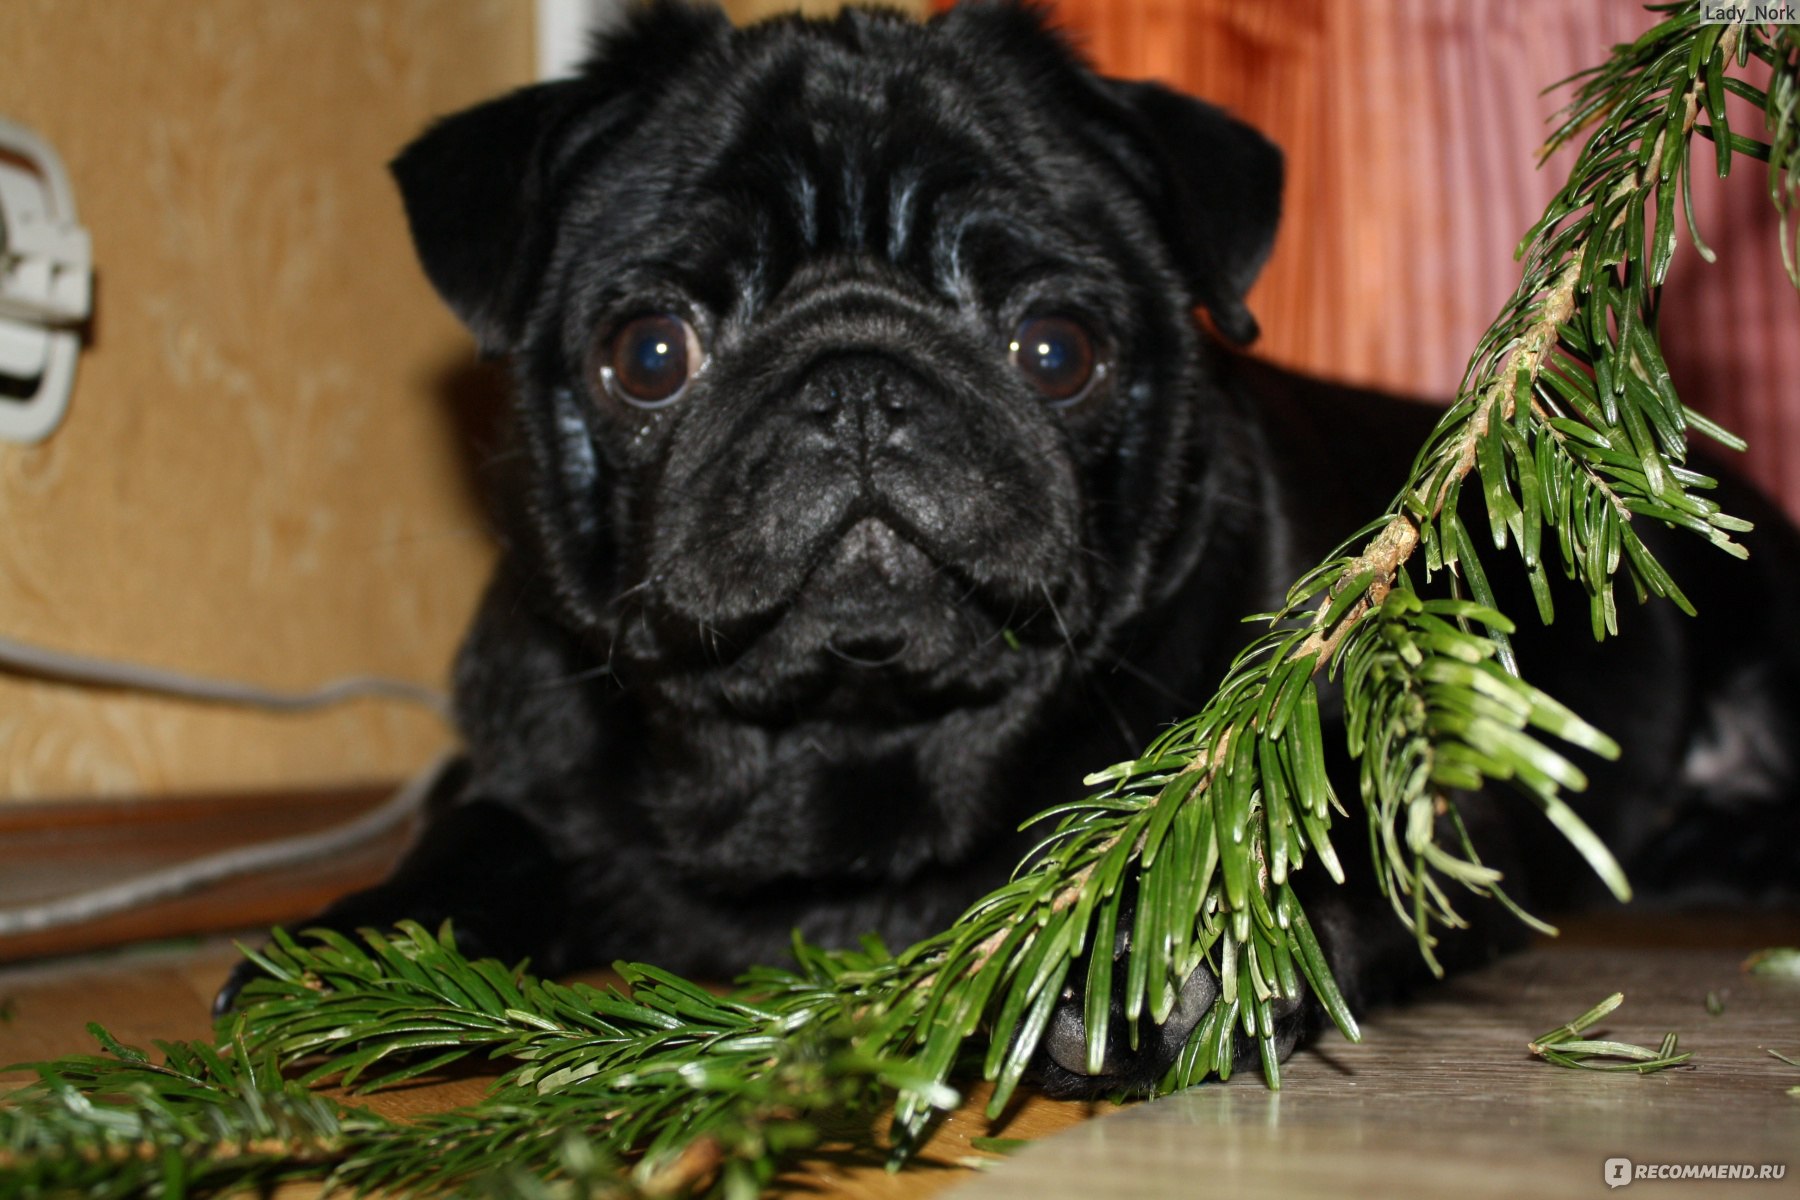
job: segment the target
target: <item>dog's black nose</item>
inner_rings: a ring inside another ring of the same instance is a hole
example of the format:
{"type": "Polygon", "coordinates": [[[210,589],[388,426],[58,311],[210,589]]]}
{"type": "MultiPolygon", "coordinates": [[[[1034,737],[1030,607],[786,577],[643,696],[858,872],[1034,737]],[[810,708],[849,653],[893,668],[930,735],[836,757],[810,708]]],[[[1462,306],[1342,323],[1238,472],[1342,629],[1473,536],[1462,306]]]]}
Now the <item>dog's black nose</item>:
{"type": "Polygon", "coordinates": [[[834,353],[814,361],[803,378],[797,394],[798,410],[843,449],[866,451],[894,443],[902,437],[907,418],[923,387],[918,377],[903,364],[880,352],[859,350],[834,353]]]}

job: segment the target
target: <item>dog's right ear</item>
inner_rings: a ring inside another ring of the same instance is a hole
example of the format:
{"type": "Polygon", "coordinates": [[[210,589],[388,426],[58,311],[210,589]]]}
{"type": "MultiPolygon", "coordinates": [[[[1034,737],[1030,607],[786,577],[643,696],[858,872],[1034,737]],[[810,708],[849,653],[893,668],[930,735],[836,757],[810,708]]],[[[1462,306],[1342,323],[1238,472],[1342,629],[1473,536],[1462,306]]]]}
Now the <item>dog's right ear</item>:
{"type": "Polygon", "coordinates": [[[416,250],[426,274],[448,306],[474,334],[485,353],[500,353],[515,345],[529,302],[531,280],[541,268],[551,233],[538,218],[549,185],[541,160],[547,134],[576,100],[582,81],[566,81],[528,87],[441,120],[407,147],[390,166],[400,190],[416,250]]]}
{"type": "Polygon", "coordinates": [[[400,190],[418,256],[434,288],[476,337],[484,353],[501,354],[517,347],[554,239],[553,209],[566,170],[591,167],[594,153],[626,136],[655,97],[657,83],[676,72],[683,62],[730,31],[723,13],[674,2],[647,4],[615,31],[601,37],[577,78],[530,86],[440,120],[402,151],[390,166],[400,190]]]}

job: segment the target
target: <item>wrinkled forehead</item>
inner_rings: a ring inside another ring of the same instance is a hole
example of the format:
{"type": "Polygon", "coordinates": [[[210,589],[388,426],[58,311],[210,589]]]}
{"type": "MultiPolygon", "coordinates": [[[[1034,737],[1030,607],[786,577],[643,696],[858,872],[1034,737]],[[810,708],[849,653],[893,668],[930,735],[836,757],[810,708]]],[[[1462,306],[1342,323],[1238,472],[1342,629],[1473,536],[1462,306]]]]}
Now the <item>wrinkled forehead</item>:
{"type": "Polygon", "coordinates": [[[850,44],[822,35],[759,39],[739,35],[657,97],[622,144],[584,168],[566,249],[573,262],[607,263],[607,278],[586,280],[582,288],[598,306],[626,301],[637,290],[677,286],[718,312],[766,303],[801,265],[822,259],[852,257],[876,264],[931,292],[986,303],[1052,273],[1064,279],[1093,273],[1095,288],[1110,286],[1106,256],[1095,253],[1117,204],[1077,137],[1059,126],[1052,104],[1004,60],[979,63],[974,55],[917,26],[899,26],[880,38],[850,44]]]}

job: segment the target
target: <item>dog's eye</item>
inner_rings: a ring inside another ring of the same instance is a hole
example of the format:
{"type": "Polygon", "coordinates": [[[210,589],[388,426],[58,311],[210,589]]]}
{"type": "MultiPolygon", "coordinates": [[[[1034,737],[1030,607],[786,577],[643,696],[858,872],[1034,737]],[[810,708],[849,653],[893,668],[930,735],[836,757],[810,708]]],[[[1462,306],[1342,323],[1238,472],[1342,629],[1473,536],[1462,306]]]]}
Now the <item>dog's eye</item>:
{"type": "Polygon", "coordinates": [[[687,322],[671,313],[641,316],[622,325],[614,334],[601,370],[603,384],[612,395],[630,405],[645,408],[661,407],[678,400],[701,361],[697,334],[687,322]]]}
{"type": "Polygon", "coordinates": [[[1046,400],[1057,406],[1072,405],[1086,395],[1101,373],[1092,337],[1085,327],[1073,319],[1057,316],[1035,316],[1024,319],[1017,327],[1009,347],[1009,359],[1046,400]]]}

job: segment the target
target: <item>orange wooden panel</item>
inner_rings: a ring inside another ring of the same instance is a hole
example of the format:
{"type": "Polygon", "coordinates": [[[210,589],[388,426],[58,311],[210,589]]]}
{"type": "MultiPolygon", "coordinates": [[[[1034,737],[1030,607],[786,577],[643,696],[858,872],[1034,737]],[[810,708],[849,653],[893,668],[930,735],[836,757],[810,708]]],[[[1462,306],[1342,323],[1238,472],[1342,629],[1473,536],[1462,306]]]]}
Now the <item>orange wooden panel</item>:
{"type": "MultiPolygon", "coordinates": [[[[1542,211],[1573,159],[1567,151],[1539,172],[1535,155],[1567,90],[1542,95],[1544,87],[1601,60],[1611,44],[1630,40],[1654,19],[1636,0],[1339,0],[1063,0],[1050,6],[1058,22],[1107,74],[1157,79],[1223,104],[1268,133],[1286,151],[1289,173],[1284,228],[1252,303],[1265,332],[1258,353],[1313,372],[1418,395],[1446,397],[1454,391],[1476,340],[1515,286],[1514,243],[1542,211]]],[[[1678,260],[1665,296],[1664,339],[1673,374],[1688,400],[1749,439],[1746,471],[1800,516],[1800,299],[1780,268],[1773,220],[1756,163],[1744,161],[1730,187],[1697,187],[1702,232],[1722,256],[1711,269],[1690,254],[1678,260]]],[[[1738,128],[1757,129],[1752,112],[1740,111],[1738,128]]]]}

